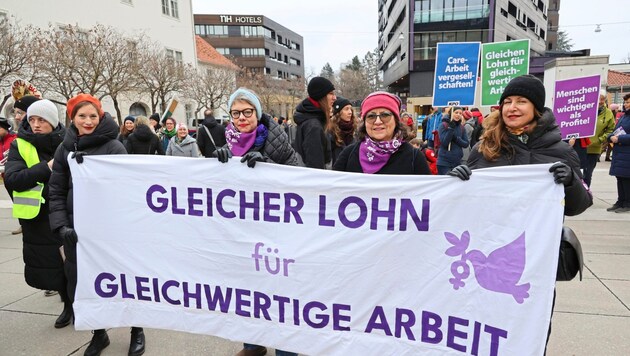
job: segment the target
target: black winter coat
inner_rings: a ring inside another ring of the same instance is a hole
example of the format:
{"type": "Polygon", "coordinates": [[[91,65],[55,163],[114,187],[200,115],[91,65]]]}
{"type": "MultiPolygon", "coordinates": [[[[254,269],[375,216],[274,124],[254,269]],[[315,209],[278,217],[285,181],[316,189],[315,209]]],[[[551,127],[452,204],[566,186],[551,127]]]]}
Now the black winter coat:
{"type": "Polygon", "coordinates": [[[551,110],[546,107],[533,132],[529,135],[526,145],[513,135],[508,136],[510,145],[514,151],[513,155],[507,151],[502,153],[496,161],[488,161],[478,150],[479,143],[473,147],[467,162],[468,166],[472,169],[513,165],[538,164],[552,163],[560,161],[570,165],[574,172],[572,184],[565,187],[565,215],[570,216],[578,215],[592,205],[592,197],[583,184],[579,158],[571,146],[561,140],[561,134],[551,110]]]}
{"type": "Polygon", "coordinates": [[[213,116],[206,116],[197,131],[197,143],[201,154],[205,157],[211,157],[217,147],[222,147],[226,145],[225,131],[225,127],[219,124],[213,116]],[[215,146],[204,128],[205,126],[212,136],[216,147],[215,146]]]}
{"type": "Polygon", "coordinates": [[[19,219],[22,227],[23,245],[23,258],[25,265],[24,276],[27,284],[32,287],[45,290],[65,291],[67,282],[64,273],[62,260],[59,249],[62,244],[61,238],[51,230],[49,222],[49,180],[51,176],[51,171],[47,164],[53,157],[55,151],[62,141],[66,130],[61,124],[49,134],[37,134],[33,133],[27,120],[23,120],[18,132],[18,137],[27,141],[34,145],[37,150],[40,163],[28,168],[18,149],[18,144],[16,140],[12,141],[6,166],[5,184],[7,188],[13,191],[24,191],[34,187],[38,183],[44,183],[42,194],[45,201],[40,207],[38,215],[32,219],[19,219]]]}
{"type": "MultiPolygon", "coordinates": [[[[392,155],[388,161],[376,174],[411,175],[430,175],[431,173],[429,166],[423,153],[416,149],[407,142],[403,142],[399,149],[392,155]]],[[[355,142],[345,148],[340,155],[333,167],[333,170],[339,171],[363,173],[359,158],[359,147],[362,142],[355,142]]]]}
{"type": "Polygon", "coordinates": [[[296,108],[294,115],[294,120],[297,125],[297,131],[294,146],[295,151],[299,154],[306,167],[325,169],[327,164],[332,163],[332,156],[330,142],[325,132],[326,120],[326,115],[321,109],[312,104],[308,98],[302,101],[296,108]]]}
{"type": "MultiPolygon", "coordinates": [[[[50,226],[53,231],[57,231],[63,226],[74,227],[73,212],[73,187],[72,178],[67,159],[70,152],[81,151],[88,155],[126,154],[124,146],[116,139],[118,132],[117,125],[108,113],[104,114],[95,130],[91,134],[79,137],[77,129],[72,123],[67,130],[62,144],[57,148],[54,158],[53,170],[50,180],[50,226]]],[[[68,280],[68,296],[73,302],[77,279],[76,250],[64,244],[64,249],[66,257],[65,269],[68,280]]],[[[82,236],[78,236],[79,242],[82,236]]]]}
{"type": "Polygon", "coordinates": [[[132,154],[152,154],[165,155],[163,147],[157,135],[151,131],[149,127],[145,125],[139,125],[127,138],[125,146],[127,153],[132,154]]]}

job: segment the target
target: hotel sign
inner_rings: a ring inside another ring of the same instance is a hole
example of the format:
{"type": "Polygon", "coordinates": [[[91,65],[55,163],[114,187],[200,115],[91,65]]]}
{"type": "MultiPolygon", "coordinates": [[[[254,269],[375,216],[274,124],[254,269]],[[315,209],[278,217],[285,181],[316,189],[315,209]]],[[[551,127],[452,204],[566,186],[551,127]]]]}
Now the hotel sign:
{"type": "Polygon", "coordinates": [[[263,20],[263,16],[250,16],[228,15],[220,15],[220,22],[222,23],[226,23],[249,24],[262,24],[263,20]]]}

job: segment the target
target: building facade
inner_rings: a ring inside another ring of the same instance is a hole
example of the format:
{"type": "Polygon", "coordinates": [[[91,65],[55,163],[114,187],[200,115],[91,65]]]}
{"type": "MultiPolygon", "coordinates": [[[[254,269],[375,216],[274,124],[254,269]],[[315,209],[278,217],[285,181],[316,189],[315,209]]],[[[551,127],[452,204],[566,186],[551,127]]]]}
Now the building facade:
{"type": "MultiPolygon", "coordinates": [[[[434,73],[437,43],[442,42],[467,42],[476,41],[484,43],[499,42],[520,39],[530,39],[531,56],[542,56],[546,52],[548,35],[548,0],[379,0],[379,50],[381,54],[380,68],[383,72],[384,85],[388,86],[390,91],[397,93],[407,104],[407,110],[421,114],[425,114],[432,100],[434,73]]],[[[556,15],[559,2],[557,0],[556,15]]]]}
{"type": "Polygon", "coordinates": [[[200,36],[213,46],[220,53],[233,59],[235,63],[254,73],[263,73],[271,77],[281,79],[295,79],[304,78],[304,57],[303,38],[298,34],[264,16],[258,15],[204,14],[194,14],[194,21],[195,34],[200,36]]]}
{"type": "MultiPolygon", "coordinates": [[[[14,19],[23,25],[31,25],[45,29],[51,26],[75,25],[87,29],[99,24],[112,27],[126,34],[142,34],[150,40],[163,46],[166,53],[178,62],[197,65],[197,58],[193,26],[192,5],[191,0],[124,0],[110,1],[88,0],[81,1],[67,0],[57,0],[55,1],[4,1],[0,3],[0,16],[14,19]]],[[[141,92],[119,99],[122,117],[128,114],[137,115],[151,115],[149,101],[141,92]]],[[[192,113],[188,103],[178,107],[172,116],[181,121],[192,113]]],[[[105,110],[115,115],[110,98],[106,97],[102,100],[105,110]]],[[[124,48],[111,48],[113,52],[124,48]]],[[[10,102],[5,107],[12,106],[10,102]]]]}

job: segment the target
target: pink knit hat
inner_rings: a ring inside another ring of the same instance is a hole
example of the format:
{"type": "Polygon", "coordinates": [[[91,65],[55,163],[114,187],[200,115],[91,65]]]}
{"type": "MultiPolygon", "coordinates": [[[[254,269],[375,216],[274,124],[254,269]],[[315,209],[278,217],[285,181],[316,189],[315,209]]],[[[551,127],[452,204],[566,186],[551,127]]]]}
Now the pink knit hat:
{"type": "Polygon", "coordinates": [[[370,94],[364,99],[361,106],[361,110],[362,118],[364,119],[368,112],[376,108],[385,108],[393,113],[397,121],[400,121],[401,99],[397,96],[387,92],[382,91],[378,91],[370,94]]]}

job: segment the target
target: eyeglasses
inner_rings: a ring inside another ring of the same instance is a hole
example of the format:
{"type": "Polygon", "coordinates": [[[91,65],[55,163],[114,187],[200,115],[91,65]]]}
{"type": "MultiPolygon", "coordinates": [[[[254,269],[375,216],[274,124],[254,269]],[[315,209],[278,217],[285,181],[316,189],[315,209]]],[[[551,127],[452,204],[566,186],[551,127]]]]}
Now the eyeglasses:
{"type": "Polygon", "coordinates": [[[366,115],[365,119],[366,123],[370,123],[371,124],[375,123],[376,119],[380,118],[381,122],[385,124],[389,122],[393,117],[393,113],[389,112],[383,112],[379,114],[373,113],[366,115]]]}
{"type": "Polygon", "coordinates": [[[255,110],[256,109],[249,108],[248,109],[240,110],[234,110],[230,111],[230,114],[233,119],[237,119],[239,118],[241,114],[246,118],[250,118],[253,114],[255,110]]]}

